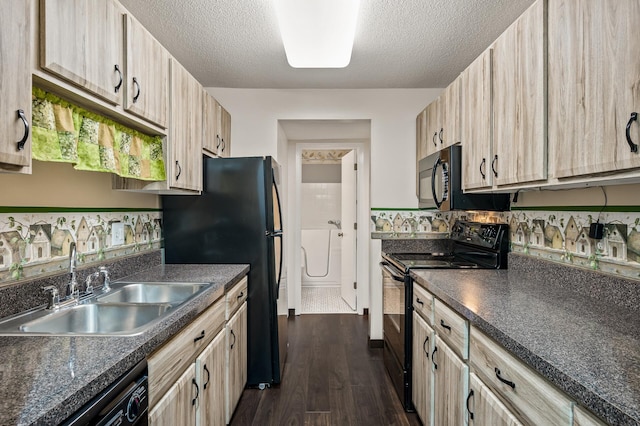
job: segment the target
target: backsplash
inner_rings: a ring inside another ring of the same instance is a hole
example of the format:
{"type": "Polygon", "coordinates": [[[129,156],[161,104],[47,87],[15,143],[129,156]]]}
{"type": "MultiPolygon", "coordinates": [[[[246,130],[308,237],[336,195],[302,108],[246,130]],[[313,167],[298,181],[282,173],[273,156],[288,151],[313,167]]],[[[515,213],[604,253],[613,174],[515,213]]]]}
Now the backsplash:
{"type": "Polygon", "coordinates": [[[51,212],[39,212],[44,208],[39,208],[34,212],[0,213],[0,285],[30,279],[49,274],[63,271],[68,268],[70,247],[71,242],[75,242],[77,247],[78,265],[86,265],[120,257],[144,252],[160,248],[162,236],[161,211],[89,211],[83,212],[75,209],[71,212],[56,212],[54,207],[51,212]]]}
{"type": "Polygon", "coordinates": [[[445,212],[411,209],[371,209],[371,238],[393,239],[424,238],[440,238],[448,233],[451,226],[457,218],[482,222],[501,222],[510,224],[510,251],[566,264],[592,269],[632,278],[640,279],[640,212],[605,212],[557,210],[516,210],[509,212],[460,211],[445,212]],[[603,238],[599,241],[589,238],[589,225],[599,220],[604,226],[603,238]]]}

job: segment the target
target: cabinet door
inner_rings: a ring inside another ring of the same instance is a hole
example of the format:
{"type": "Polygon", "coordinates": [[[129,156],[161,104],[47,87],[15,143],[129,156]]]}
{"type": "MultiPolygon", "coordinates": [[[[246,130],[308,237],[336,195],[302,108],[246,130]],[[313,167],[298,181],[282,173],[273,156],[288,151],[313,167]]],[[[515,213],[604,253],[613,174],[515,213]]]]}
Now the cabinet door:
{"type": "Polygon", "coordinates": [[[197,425],[201,426],[208,425],[223,425],[225,422],[225,355],[226,351],[225,342],[225,333],[223,329],[196,359],[197,382],[200,388],[200,406],[197,415],[197,425]]]}
{"type": "MultiPolygon", "coordinates": [[[[638,24],[640,5],[636,0],[555,0],[549,2],[549,133],[550,159],[552,175],[559,178],[640,167],[640,152],[632,152],[625,135],[626,127],[632,113],[640,111],[640,28],[638,24]]],[[[630,135],[634,144],[640,143],[640,125],[636,122],[630,125],[630,135]]]]}
{"type": "Polygon", "coordinates": [[[605,426],[605,423],[600,420],[581,407],[575,404],[573,412],[574,413],[573,426],[605,426]]]}
{"type": "Polygon", "coordinates": [[[121,10],[115,0],[41,0],[40,6],[41,34],[41,65],[44,69],[85,89],[112,104],[120,104],[123,90],[123,20],[121,10]]]}
{"type": "Polygon", "coordinates": [[[170,159],[167,169],[167,179],[169,179],[171,188],[200,191],[202,187],[202,99],[203,90],[201,86],[176,59],[171,59],[171,123],[169,145],[170,159]]]}
{"type": "Polygon", "coordinates": [[[412,391],[413,403],[416,411],[422,421],[423,425],[428,426],[433,424],[433,388],[432,384],[433,380],[430,357],[433,345],[434,332],[417,312],[413,312],[413,336],[412,391]]]}
{"type": "Polygon", "coordinates": [[[462,174],[463,186],[464,190],[491,187],[493,174],[490,169],[490,163],[492,159],[492,140],[491,117],[492,100],[491,95],[491,61],[492,49],[488,49],[475,60],[463,73],[461,79],[461,121],[463,164],[462,174]]]}
{"type": "Polygon", "coordinates": [[[219,108],[218,109],[220,113],[220,126],[219,130],[220,134],[220,146],[218,150],[218,155],[222,157],[229,157],[230,150],[231,144],[231,116],[227,110],[218,103],[219,108]]]}
{"type": "Polygon", "coordinates": [[[465,405],[465,399],[467,395],[468,381],[468,367],[440,338],[436,336],[435,341],[435,348],[432,357],[432,365],[434,373],[434,424],[440,426],[457,426],[466,424],[465,405]]]}
{"type": "Polygon", "coordinates": [[[547,179],[546,106],[546,67],[547,59],[545,46],[546,0],[538,0],[499,37],[494,46],[493,57],[493,124],[494,157],[491,162],[497,172],[493,175],[498,185],[510,185],[547,179]]]}
{"type": "Polygon", "coordinates": [[[226,413],[226,422],[229,423],[232,415],[243,391],[247,380],[247,307],[246,301],[227,323],[227,351],[228,361],[226,402],[227,406],[226,413]]]}
{"type": "Polygon", "coordinates": [[[458,76],[445,90],[443,95],[441,120],[442,134],[442,147],[445,148],[460,142],[461,141],[460,130],[460,94],[461,80],[458,76]]]}
{"type": "Polygon", "coordinates": [[[438,151],[443,147],[440,139],[441,134],[441,130],[444,131],[440,125],[440,109],[438,100],[435,100],[427,106],[426,111],[426,156],[434,153],[438,151]]]}
{"type": "Polygon", "coordinates": [[[201,390],[196,382],[195,373],[195,366],[192,364],[151,410],[149,414],[149,426],[156,426],[195,425],[196,419],[196,414],[200,401],[200,395],[198,395],[201,390]]]}
{"type": "Polygon", "coordinates": [[[218,150],[220,146],[220,136],[218,128],[219,124],[218,121],[218,102],[210,94],[205,91],[203,94],[203,150],[213,155],[218,155],[218,150]]]}
{"type": "Polygon", "coordinates": [[[0,164],[0,168],[6,168],[12,171],[21,171],[22,168],[31,164],[31,140],[28,131],[31,120],[31,66],[30,62],[31,54],[31,24],[30,19],[31,1],[23,1],[1,0],[0,4],[2,8],[2,15],[0,19],[0,87],[2,91],[0,98],[0,164]],[[18,143],[24,139],[24,147],[20,150],[18,143]]]}
{"type": "Polygon", "coordinates": [[[469,425],[474,426],[484,426],[488,425],[495,426],[522,426],[522,423],[516,418],[484,383],[480,380],[476,374],[470,373],[469,391],[466,402],[466,406],[468,413],[469,425]]]}
{"type": "Polygon", "coordinates": [[[427,118],[426,107],[421,113],[417,115],[416,120],[416,196],[419,197],[419,171],[418,164],[420,160],[425,156],[427,151],[426,140],[426,116],[427,118]]]}
{"type": "Polygon", "coordinates": [[[169,53],[141,24],[130,15],[126,15],[125,19],[126,71],[126,86],[125,107],[128,111],[162,127],[167,128],[168,114],[169,60],[169,53]]]}

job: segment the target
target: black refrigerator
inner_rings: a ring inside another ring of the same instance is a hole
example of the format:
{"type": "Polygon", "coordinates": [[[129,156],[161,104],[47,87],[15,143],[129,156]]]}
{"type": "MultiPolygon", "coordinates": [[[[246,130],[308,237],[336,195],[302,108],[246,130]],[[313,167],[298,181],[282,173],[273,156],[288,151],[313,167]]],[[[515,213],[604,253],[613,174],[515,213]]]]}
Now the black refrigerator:
{"type": "Polygon", "coordinates": [[[247,368],[248,386],[264,387],[281,382],[287,347],[287,316],[286,289],[280,289],[280,280],[282,272],[282,219],[278,189],[279,179],[279,166],[272,157],[221,158],[203,158],[203,190],[201,195],[164,195],[162,200],[165,264],[249,264],[247,312],[248,326],[247,334],[248,362],[247,368]]]}

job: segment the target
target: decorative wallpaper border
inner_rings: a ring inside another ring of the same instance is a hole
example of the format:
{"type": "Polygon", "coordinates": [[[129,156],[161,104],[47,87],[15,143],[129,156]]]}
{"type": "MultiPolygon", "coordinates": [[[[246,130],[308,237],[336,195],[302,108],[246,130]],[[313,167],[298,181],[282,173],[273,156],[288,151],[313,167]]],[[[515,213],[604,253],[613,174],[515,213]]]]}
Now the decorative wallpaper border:
{"type": "Polygon", "coordinates": [[[447,237],[450,229],[456,219],[471,220],[481,222],[506,223],[510,224],[510,251],[574,266],[592,269],[636,279],[640,279],[640,213],[631,205],[628,212],[619,212],[620,206],[611,206],[608,211],[584,211],[580,208],[559,210],[535,209],[521,209],[508,212],[442,212],[430,210],[406,209],[371,209],[371,239],[401,239],[422,238],[427,239],[447,237]],[[591,224],[598,221],[604,225],[604,234],[601,240],[589,239],[589,228],[591,224]]]}
{"type": "Polygon", "coordinates": [[[76,242],[78,265],[85,265],[102,262],[105,260],[160,248],[162,237],[161,211],[132,211],[128,209],[121,211],[103,211],[99,209],[88,209],[81,211],[74,209],[59,209],[68,211],[39,212],[36,208],[15,208],[16,212],[5,212],[7,206],[0,215],[0,284],[11,283],[65,270],[69,265],[70,243],[76,242]],[[113,240],[113,226],[116,222],[122,224],[123,244],[116,244],[113,240]]]}

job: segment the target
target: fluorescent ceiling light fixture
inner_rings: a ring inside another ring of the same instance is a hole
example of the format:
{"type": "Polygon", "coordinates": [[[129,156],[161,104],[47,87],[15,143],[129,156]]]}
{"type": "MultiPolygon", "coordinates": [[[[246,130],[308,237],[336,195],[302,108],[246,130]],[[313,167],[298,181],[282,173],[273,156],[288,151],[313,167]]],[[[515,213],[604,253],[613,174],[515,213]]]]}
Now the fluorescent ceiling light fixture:
{"type": "Polygon", "coordinates": [[[288,62],[293,68],[344,68],[350,63],[360,0],[274,0],[282,38],[288,62]]]}

